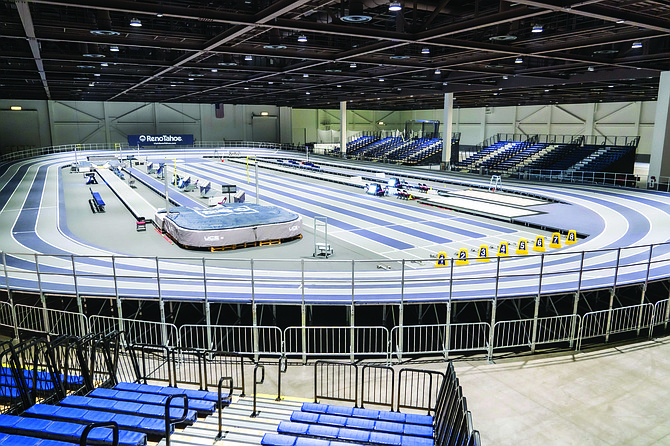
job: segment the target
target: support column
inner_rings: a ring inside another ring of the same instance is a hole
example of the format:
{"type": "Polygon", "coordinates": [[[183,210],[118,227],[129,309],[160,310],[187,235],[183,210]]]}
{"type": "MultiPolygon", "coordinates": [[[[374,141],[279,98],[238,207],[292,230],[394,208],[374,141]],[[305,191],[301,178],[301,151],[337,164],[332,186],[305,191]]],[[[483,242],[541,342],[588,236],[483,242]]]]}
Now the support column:
{"type": "Polygon", "coordinates": [[[347,109],[347,101],[341,101],[340,104],[340,145],[342,157],[346,159],[347,148],[346,150],[347,140],[347,119],[346,115],[347,109]]]}
{"type": "Polygon", "coordinates": [[[661,73],[656,107],[656,111],[649,169],[649,176],[655,176],[658,182],[661,176],[670,176],[670,71],[666,71],[661,73]]]}
{"type": "Polygon", "coordinates": [[[446,169],[447,162],[449,161],[450,165],[457,163],[459,155],[458,152],[452,153],[451,139],[452,135],[453,107],[453,93],[445,93],[444,98],[443,134],[443,146],[441,164],[441,168],[442,170],[446,169]]]}

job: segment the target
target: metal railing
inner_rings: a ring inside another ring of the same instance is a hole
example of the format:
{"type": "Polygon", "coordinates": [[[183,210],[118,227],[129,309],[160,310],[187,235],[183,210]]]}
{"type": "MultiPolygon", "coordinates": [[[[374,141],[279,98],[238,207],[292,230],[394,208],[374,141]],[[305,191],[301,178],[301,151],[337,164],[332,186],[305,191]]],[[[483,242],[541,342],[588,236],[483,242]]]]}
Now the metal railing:
{"type": "Polygon", "coordinates": [[[278,327],[233,325],[193,325],[187,324],[179,327],[179,341],[181,347],[187,348],[226,351],[252,355],[259,354],[263,355],[283,353],[283,340],[282,331],[278,327]]]}
{"type": "Polygon", "coordinates": [[[89,318],[89,328],[92,333],[109,333],[115,331],[120,331],[124,332],[126,341],[131,344],[163,345],[165,346],[174,347],[179,345],[179,340],[177,327],[173,324],[132,319],[118,318],[94,315],[89,318]]]}
{"type": "Polygon", "coordinates": [[[581,319],[577,341],[577,350],[580,350],[583,339],[605,336],[607,341],[608,335],[647,328],[651,326],[654,308],[654,304],[646,303],[644,304],[590,312],[585,314],[581,319]]]}
{"type": "MultiPolygon", "coordinates": [[[[520,319],[522,320],[497,321],[494,327],[494,348],[504,348],[526,346],[531,348],[533,344],[533,333],[534,319],[520,319]]],[[[580,315],[564,315],[560,316],[556,316],[537,318],[536,338],[534,341],[534,345],[568,341],[572,340],[574,336],[574,331],[580,319],[580,315]]]]}
{"type": "Polygon", "coordinates": [[[309,357],[321,357],[325,355],[334,356],[348,356],[353,359],[357,356],[364,354],[368,356],[388,356],[387,350],[389,335],[387,328],[380,326],[320,327],[287,327],[284,331],[284,353],[288,356],[299,356],[303,358],[303,363],[309,357]]]}

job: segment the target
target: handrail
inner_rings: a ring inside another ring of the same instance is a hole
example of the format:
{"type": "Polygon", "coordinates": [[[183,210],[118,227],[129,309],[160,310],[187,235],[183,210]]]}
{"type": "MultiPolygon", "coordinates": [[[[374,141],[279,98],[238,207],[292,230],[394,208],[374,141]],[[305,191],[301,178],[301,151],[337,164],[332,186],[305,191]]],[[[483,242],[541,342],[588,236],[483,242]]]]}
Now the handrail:
{"type": "Polygon", "coordinates": [[[117,423],[113,421],[107,421],[105,422],[95,422],[87,425],[81,435],[79,444],[82,446],[86,446],[88,438],[89,433],[95,428],[104,427],[111,427],[113,435],[112,446],[118,446],[119,440],[119,427],[117,423]]]}
{"type": "Polygon", "coordinates": [[[188,414],[188,399],[186,394],[178,394],[170,395],[167,399],[165,405],[165,445],[170,446],[170,433],[171,435],[170,426],[173,424],[178,424],[186,421],[188,414]],[[184,412],[182,416],[178,419],[174,420],[170,417],[170,405],[173,399],[178,397],[183,398],[184,402],[184,412]]]}
{"type": "Polygon", "coordinates": [[[253,418],[259,414],[256,409],[257,409],[257,384],[264,384],[265,372],[265,367],[261,364],[257,363],[254,368],[254,376],[253,399],[253,409],[252,414],[249,416],[253,418]],[[261,379],[259,382],[257,378],[257,374],[259,367],[262,373],[261,379]]]}
{"type": "Polygon", "coordinates": [[[278,388],[276,401],[281,401],[281,382],[282,378],[281,377],[282,373],[286,373],[288,367],[288,363],[285,357],[283,355],[279,357],[278,362],[277,388],[278,388]],[[282,367],[282,362],[284,365],[283,370],[282,367]]]}
{"type": "Polygon", "coordinates": [[[233,377],[221,377],[218,384],[218,398],[217,402],[218,408],[218,433],[215,439],[216,441],[223,439],[222,420],[222,414],[223,406],[222,391],[223,381],[229,381],[229,391],[227,399],[229,403],[232,401],[233,385],[233,377]]]}

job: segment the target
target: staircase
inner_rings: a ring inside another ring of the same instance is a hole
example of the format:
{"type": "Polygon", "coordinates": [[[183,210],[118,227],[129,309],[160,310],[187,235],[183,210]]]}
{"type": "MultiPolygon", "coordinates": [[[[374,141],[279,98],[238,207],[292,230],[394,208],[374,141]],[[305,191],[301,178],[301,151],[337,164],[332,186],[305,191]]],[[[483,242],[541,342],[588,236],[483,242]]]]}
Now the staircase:
{"type": "MultiPolygon", "coordinates": [[[[231,404],[222,410],[222,440],[216,440],[219,431],[218,424],[218,411],[181,431],[176,431],[170,438],[170,446],[187,446],[200,445],[233,446],[260,445],[262,437],[269,432],[276,433],[279,422],[290,420],[291,413],[295,410],[300,410],[303,401],[289,400],[276,401],[271,397],[257,396],[256,417],[251,417],[253,410],[253,395],[248,395],[244,397],[234,396],[231,404]]],[[[166,446],[164,438],[157,446],[166,446]]]]}

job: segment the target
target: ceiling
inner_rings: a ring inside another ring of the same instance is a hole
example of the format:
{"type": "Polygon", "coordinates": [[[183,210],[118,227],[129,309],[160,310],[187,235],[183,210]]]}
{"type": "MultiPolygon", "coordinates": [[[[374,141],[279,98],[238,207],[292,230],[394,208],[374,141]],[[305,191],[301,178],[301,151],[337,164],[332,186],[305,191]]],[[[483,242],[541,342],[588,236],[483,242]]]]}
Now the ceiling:
{"type": "Polygon", "coordinates": [[[267,104],[300,108],[339,108],[339,101],[349,101],[349,109],[397,110],[442,108],[445,93],[453,92],[455,107],[656,100],[660,72],[670,70],[670,2],[666,0],[588,0],[575,3],[553,0],[519,0],[511,3],[497,0],[407,0],[399,2],[400,11],[389,11],[389,0],[234,0],[164,0],[144,1],[116,0],[0,0],[0,99],[16,99],[267,104]]]}

